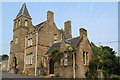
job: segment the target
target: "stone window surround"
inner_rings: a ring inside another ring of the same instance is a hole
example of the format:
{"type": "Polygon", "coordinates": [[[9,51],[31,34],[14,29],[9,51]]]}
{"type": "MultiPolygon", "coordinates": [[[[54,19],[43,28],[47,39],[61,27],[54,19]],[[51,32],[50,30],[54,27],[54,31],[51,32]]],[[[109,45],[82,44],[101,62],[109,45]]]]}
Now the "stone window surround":
{"type": "Polygon", "coordinates": [[[31,32],[28,36],[28,46],[31,46],[32,44],[32,34],[31,32]]]}
{"type": "Polygon", "coordinates": [[[58,42],[57,41],[57,34],[54,34],[54,43],[58,42]]]}
{"type": "Polygon", "coordinates": [[[61,66],[68,66],[68,57],[67,53],[64,53],[64,58],[60,59],[60,62],[61,66]]]}
{"type": "Polygon", "coordinates": [[[28,65],[32,65],[33,64],[33,60],[34,54],[32,53],[28,54],[26,56],[26,64],[28,65]]]}
{"type": "Polygon", "coordinates": [[[17,27],[19,27],[21,23],[21,20],[18,20],[18,24],[17,27]]]}
{"type": "Polygon", "coordinates": [[[25,27],[29,26],[28,25],[28,20],[25,20],[24,23],[25,27]]]}
{"type": "Polygon", "coordinates": [[[86,65],[87,65],[88,61],[88,52],[83,52],[83,64],[86,65]]]}

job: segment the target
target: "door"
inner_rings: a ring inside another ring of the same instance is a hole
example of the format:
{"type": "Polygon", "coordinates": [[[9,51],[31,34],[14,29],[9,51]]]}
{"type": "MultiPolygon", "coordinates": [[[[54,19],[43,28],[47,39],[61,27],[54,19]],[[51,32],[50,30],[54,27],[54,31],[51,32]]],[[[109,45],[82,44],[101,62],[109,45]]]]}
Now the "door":
{"type": "Polygon", "coordinates": [[[49,74],[54,74],[54,60],[51,58],[49,62],[49,74]]]}

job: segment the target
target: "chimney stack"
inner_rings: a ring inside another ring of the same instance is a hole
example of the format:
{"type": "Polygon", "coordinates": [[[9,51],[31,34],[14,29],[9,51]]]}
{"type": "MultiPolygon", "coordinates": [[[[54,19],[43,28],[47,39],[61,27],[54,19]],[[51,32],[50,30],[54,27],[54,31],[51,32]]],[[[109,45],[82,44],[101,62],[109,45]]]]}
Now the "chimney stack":
{"type": "Polygon", "coordinates": [[[81,38],[87,38],[87,30],[83,28],[81,28],[79,29],[80,37],[81,38]]]}
{"type": "Polygon", "coordinates": [[[65,34],[66,34],[68,38],[72,38],[72,34],[71,27],[71,21],[66,21],[64,24],[64,28],[65,34]]]}
{"type": "Polygon", "coordinates": [[[47,20],[51,22],[54,22],[54,13],[50,11],[48,11],[47,14],[47,20]]]}

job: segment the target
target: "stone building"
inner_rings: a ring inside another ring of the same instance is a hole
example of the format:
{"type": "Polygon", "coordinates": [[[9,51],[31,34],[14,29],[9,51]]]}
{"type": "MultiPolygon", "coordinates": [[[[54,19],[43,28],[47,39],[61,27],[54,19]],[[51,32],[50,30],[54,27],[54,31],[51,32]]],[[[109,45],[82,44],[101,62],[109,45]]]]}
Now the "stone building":
{"type": "Polygon", "coordinates": [[[18,14],[14,20],[13,39],[10,44],[10,64],[9,62],[10,71],[14,68],[18,67],[19,73],[23,70],[25,70],[29,71],[29,75],[33,75],[38,76],[39,70],[42,64],[44,68],[44,70],[47,76],[52,75],[50,74],[55,75],[59,74],[61,77],[70,78],[74,77],[79,78],[83,78],[87,77],[84,75],[87,73],[88,69],[89,62],[91,54],[92,54],[91,45],[88,39],[87,32],[88,31],[83,28],[79,29],[80,36],[73,38],[72,39],[71,21],[66,21],[64,24],[64,30],[62,29],[58,29],[55,23],[54,18],[54,13],[50,11],[47,12],[47,20],[37,25],[33,25],[32,23],[32,19],[27,9],[26,4],[23,4],[18,14]],[[57,61],[48,55],[52,54],[51,51],[55,48],[64,55],[60,60],[57,61]],[[75,49],[74,55],[67,55],[67,50],[68,46],[74,46],[76,50],[75,49]]]}
{"type": "Polygon", "coordinates": [[[3,59],[5,60],[0,61],[1,65],[0,63],[0,66],[1,71],[8,71],[8,58],[3,59]]]}

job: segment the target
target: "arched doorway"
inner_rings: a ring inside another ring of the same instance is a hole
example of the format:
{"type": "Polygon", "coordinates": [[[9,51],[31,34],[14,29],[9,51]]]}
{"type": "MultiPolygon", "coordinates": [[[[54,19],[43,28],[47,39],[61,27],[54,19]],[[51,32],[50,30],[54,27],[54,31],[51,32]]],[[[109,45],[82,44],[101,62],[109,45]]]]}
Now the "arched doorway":
{"type": "Polygon", "coordinates": [[[54,74],[54,60],[51,58],[49,62],[49,74],[54,74]]]}

